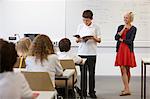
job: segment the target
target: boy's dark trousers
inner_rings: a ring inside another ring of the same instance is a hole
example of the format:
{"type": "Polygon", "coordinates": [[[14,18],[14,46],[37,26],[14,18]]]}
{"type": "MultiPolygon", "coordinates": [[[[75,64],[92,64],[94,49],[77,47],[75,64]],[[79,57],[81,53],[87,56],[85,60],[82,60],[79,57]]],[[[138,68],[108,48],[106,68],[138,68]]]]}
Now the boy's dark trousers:
{"type": "Polygon", "coordinates": [[[96,59],[96,55],[90,56],[84,56],[80,55],[81,58],[86,58],[87,59],[85,63],[85,65],[81,66],[80,65],[81,76],[81,80],[80,84],[81,88],[82,96],[85,96],[83,97],[87,96],[87,71],[89,71],[89,94],[95,94],[95,89],[94,91],[95,87],[95,67],[96,59]]]}

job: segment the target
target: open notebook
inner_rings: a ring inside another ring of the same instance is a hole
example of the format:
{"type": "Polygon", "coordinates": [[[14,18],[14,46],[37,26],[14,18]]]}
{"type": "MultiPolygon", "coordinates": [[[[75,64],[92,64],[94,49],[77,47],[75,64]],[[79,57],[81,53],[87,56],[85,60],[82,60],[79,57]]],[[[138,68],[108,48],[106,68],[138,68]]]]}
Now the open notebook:
{"type": "Polygon", "coordinates": [[[83,36],[77,35],[73,35],[73,37],[85,39],[86,38],[94,37],[91,35],[87,35],[83,36]]]}

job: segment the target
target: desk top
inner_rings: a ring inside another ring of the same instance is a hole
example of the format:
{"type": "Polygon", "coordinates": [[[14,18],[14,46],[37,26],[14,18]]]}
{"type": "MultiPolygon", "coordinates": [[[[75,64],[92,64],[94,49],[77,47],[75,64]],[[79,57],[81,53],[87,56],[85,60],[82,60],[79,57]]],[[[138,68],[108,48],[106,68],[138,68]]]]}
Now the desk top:
{"type": "Polygon", "coordinates": [[[142,61],[147,64],[150,64],[150,58],[142,58],[142,61]]]}
{"type": "Polygon", "coordinates": [[[55,91],[32,91],[35,93],[39,93],[39,97],[38,95],[37,99],[54,99],[54,97],[55,97],[57,92],[55,91]]]}

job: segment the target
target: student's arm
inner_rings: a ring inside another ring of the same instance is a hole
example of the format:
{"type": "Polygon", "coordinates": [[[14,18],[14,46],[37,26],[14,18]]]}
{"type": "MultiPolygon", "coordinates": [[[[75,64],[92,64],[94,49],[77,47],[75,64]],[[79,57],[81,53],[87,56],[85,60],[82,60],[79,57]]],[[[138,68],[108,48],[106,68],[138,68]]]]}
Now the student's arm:
{"type": "Polygon", "coordinates": [[[96,36],[93,36],[94,41],[97,41],[95,42],[100,43],[101,42],[101,38],[96,36]]]}
{"type": "Polygon", "coordinates": [[[63,74],[63,69],[57,56],[54,56],[55,68],[57,77],[58,76],[62,76],[63,74]]]}
{"type": "MultiPolygon", "coordinates": [[[[78,25],[76,34],[74,35],[79,35],[80,33],[80,31],[82,27],[81,23],[80,25],[78,25]]],[[[76,38],[76,42],[79,43],[83,40],[82,39],[80,36],[76,38]]]]}
{"type": "Polygon", "coordinates": [[[96,31],[95,29],[96,34],[97,35],[93,36],[93,40],[98,43],[102,42],[101,41],[101,34],[100,27],[96,25],[96,31]]]}
{"type": "Polygon", "coordinates": [[[73,59],[74,63],[78,64],[82,64],[83,63],[83,59],[77,55],[75,54],[71,54],[70,52],[70,56],[73,56],[71,58],[73,59]]]}
{"type": "Polygon", "coordinates": [[[76,42],[79,43],[83,40],[80,38],[76,38],[76,42]]]}

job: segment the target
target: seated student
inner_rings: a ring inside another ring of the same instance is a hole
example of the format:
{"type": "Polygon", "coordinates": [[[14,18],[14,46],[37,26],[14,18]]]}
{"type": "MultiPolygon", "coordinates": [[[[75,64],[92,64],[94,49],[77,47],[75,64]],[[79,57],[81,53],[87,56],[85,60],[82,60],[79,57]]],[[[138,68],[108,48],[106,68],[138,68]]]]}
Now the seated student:
{"type": "Polygon", "coordinates": [[[85,62],[85,60],[80,57],[76,54],[71,53],[70,50],[71,46],[71,42],[68,38],[64,38],[60,40],[58,45],[59,47],[60,52],[57,53],[57,54],[60,60],[61,59],[73,59],[74,63],[78,64],[82,64],[82,66],[85,62]]]}
{"type": "Polygon", "coordinates": [[[18,56],[17,61],[15,65],[13,66],[16,67],[22,68],[20,67],[25,67],[25,59],[28,53],[30,45],[31,45],[31,42],[30,38],[26,37],[21,39],[16,43],[16,47],[17,53],[19,57],[18,56]]]}
{"type": "Polygon", "coordinates": [[[24,76],[19,72],[13,72],[13,66],[15,63],[17,59],[17,53],[15,49],[15,45],[12,43],[8,43],[8,42],[1,39],[0,40],[0,63],[1,61],[0,66],[0,99],[34,99],[39,95],[37,94],[33,94],[32,91],[29,86],[24,76]]]}
{"type": "MultiPolygon", "coordinates": [[[[60,52],[57,53],[57,54],[60,60],[61,59],[73,59],[74,63],[83,65],[85,63],[85,59],[83,59],[77,55],[70,52],[71,44],[71,42],[68,38],[64,38],[60,40],[58,45],[59,47],[60,52]]],[[[81,91],[76,85],[75,88],[79,94],[80,95],[81,95],[81,91]]],[[[76,75],[75,78],[75,82],[77,79],[77,74],[75,74],[76,75]]]]}
{"type": "Polygon", "coordinates": [[[29,56],[27,56],[25,61],[26,65],[26,67],[27,71],[44,72],[48,72],[50,76],[54,87],[55,87],[55,75],[61,76],[63,73],[63,69],[56,54],[55,54],[52,42],[48,36],[44,35],[39,35],[35,37],[29,49],[29,56]]]}

